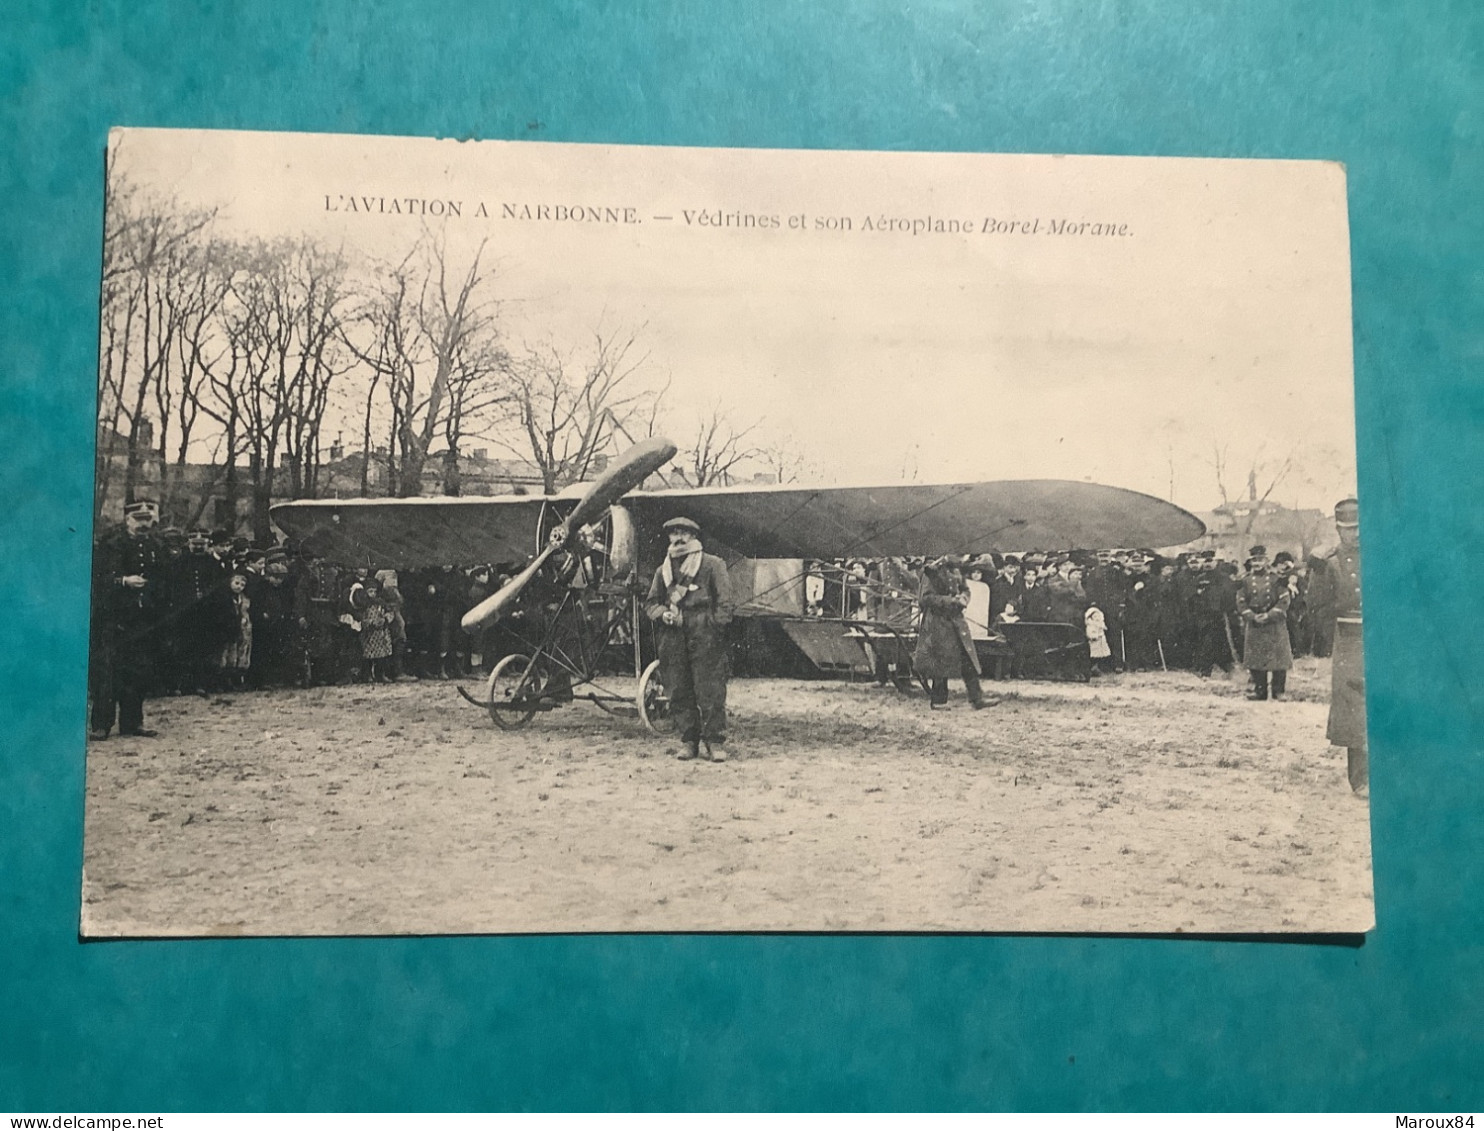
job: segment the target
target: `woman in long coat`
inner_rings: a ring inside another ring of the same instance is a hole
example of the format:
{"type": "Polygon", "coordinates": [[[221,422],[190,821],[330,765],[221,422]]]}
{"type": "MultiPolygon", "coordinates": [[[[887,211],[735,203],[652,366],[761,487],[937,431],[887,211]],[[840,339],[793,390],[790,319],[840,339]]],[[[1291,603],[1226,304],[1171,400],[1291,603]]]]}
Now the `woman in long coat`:
{"type": "Polygon", "coordinates": [[[1253,547],[1248,561],[1249,573],[1240,586],[1237,597],[1238,608],[1245,626],[1244,663],[1251,673],[1252,687],[1248,697],[1255,700],[1268,700],[1270,672],[1272,698],[1282,700],[1286,687],[1286,673],[1294,665],[1286,619],[1291,597],[1286,578],[1270,573],[1264,547],[1253,547]]]}
{"type": "Polygon", "coordinates": [[[930,683],[930,707],[945,706],[948,701],[948,679],[958,678],[964,681],[971,705],[976,709],[993,704],[985,700],[980,683],[980,670],[976,650],[964,613],[969,601],[967,589],[957,568],[945,558],[925,564],[919,599],[921,619],[914,661],[916,672],[930,683]]]}

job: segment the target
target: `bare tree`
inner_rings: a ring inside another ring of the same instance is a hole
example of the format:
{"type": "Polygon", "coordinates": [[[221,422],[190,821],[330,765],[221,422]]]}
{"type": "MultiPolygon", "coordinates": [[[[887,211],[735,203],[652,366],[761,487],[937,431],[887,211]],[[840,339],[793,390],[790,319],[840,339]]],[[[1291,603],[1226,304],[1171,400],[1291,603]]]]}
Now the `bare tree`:
{"type": "Polygon", "coordinates": [[[265,539],[270,533],[269,511],[281,466],[289,472],[288,492],[297,498],[312,492],[319,466],[319,439],[332,382],[347,366],[338,352],[340,318],[344,297],[344,262],[338,253],[328,252],[307,239],[255,243],[243,249],[242,267],[233,274],[232,301],[225,305],[225,330],[237,372],[235,404],[244,428],[253,507],[254,536],[265,539]]]}
{"type": "MultiPolygon", "coordinates": [[[[422,246],[425,273],[415,310],[417,325],[432,372],[425,397],[417,398],[410,384],[398,435],[401,459],[400,495],[411,496],[420,492],[422,473],[433,439],[446,424],[447,402],[469,388],[474,371],[486,376],[489,371],[482,366],[493,331],[494,304],[483,285],[488,278],[480,269],[486,242],[481,242],[465,271],[450,274],[449,256],[443,236],[425,235],[422,246]]],[[[458,412],[460,423],[454,429],[455,443],[461,431],[463,412],[458,412]]],[[[404,371],[409,377],[413,372],[410,366],[404,371]]]]}
{"type": "Polygon", "coordinates": [[[1228,445],[1213,440],[1210,463],[1215,474],[1216,483],[1223,507],[1233,512],[1234,517],[1242,510],[1238,531],[1244,535],[1250,534],[1261,511],[1275,492],[1289,477],[1296,465],[1296,453],[1292,451],[1280,458],[1264,458],[1264,449],[1260,444],[1247,463],[1245,505],[1239,506],[1232,498],[1227,482],[1231,467],[1228,445]]]}
{"type": "MultiPolygon", "coordinates": [[[[194,522],[204,510],[207,493],[215,486],[214,475],[195,487],[194,498],[186,497],[192,487],[187,478],[188,463],[203,415],[208,421],[215,415],[205,407],[211,395],[210,370],[225,348],[220,330],[219,315],[233,283],[229,249],[217,241],[184,245],[172,264],[161,292],[172,311],[175,325],[173,383],[160,381],[157,394],[161,456],[174,455],[169,461],[162,459],[161,478],[162,500],[169,500],[178,517],[194,522]],[[167,454],[167,441],[174,451],[167,454]]],[[[221,436],[214,446],[220,453],[221,436]]]]}
{"type": "Polygon", "coordinates": [[[1213,440],[1211,465],[1214,471],[1217,485],[1223,507],[1229,505],[1230,501],[1226,483],[1228,452],[1228,446],[1213,440]]]}
{"type": "Polygon", "coordinates": [[[309,241],[302,241],[292,249],[292,276],[300,298],[294,309],[296,369],[284,388],[290,402],[286,420],[284,456],[290,473],[289,493],[294,499],[317,495],[322,453],[321,438],[333,383],[350,368],[351,360],[343,348],[341,325],[347,300],[345,259],[339,252],[327,250],[309,241]]]}
{"type": "Polygon", "coordinates": [[[348,348],[370,371],[362,413],[362,460],[359,489],[363,497],[369,493],[374,430],[378,422],[379,392],[384,389],[388,414],[388,493],[397,494],[395,465],[390,456],[415,395],[417,371],[420,359],[416,317],[413,312],[416,292],[412,254],[397,264],[380,270],[357,302],[341,333],[348,348]]]}
{"type": "Polygon", "coordinates": [[[795,439],[789,434],[764,444],[757,454],[759,462],[776,484],[795,483],[806,477],[817,478],[820,474],[819,468],[802,451],[795,439]]]}
{"type": "Polygon", "coordinates": [[[493,412],[511,404],[512,397],[509,383],[510,357],[496,335],[484,330],[464,341],[455,353],[449,375],[445,410],[441,426],[444,443],[441,489],[444,495],[455,496],[462,494],[462,443],[467,435],[479,435],[493,412]]]}
{"type": "Polygon", "coordinates": [[[106,189],[100,353],[98,473],[95,482],[95,517],[100,514],[113,484],[115,462],[124,459],[122,494],[125,502],[133,498],[148,465],[164,465],[173,410],[179,403],[178,362],[191,359],[181,340],[206,316],[195,300],[204,277],[204,259],[196,245],[214,218],[213,211],[181,208],[176,202],[148,196],[110,169],[106,189]]]}
{"type": "MultiPolygon", "coordinates": [[[[370,369],[371,378],[362,410],[363,442],[369,464],[373,432],[378,423],[386,428],[388,459],[388,490],[393,495],[414,496],[421,492],[423,471],[436,439],[446,442],[441,479],[443,492],[456,495],[461,490],[460,453],[463,438],[487,423],[491,411],[505,401],[509,364],[497,327],[498,303],[491,293],[492,275],[483,263],[485,245],[482,241],[465,268],[456,268],[443,234],[426,232],[402,261],[380,268],[355,310],[344,339],[356,357],[370,369]]],[[[370,486],[363,468],[362,492],[370,486]]]]}
{"type": "Polygon", "coordinates": [[[221,480],[224,490],[224,509],[230,516],[237,513],[242,487],[238,462],[245,449],[247,428],[240,400],[245,369],[245,347],[223,312],[221,329],[222,346],[214,355],[201,361],[206,385],[201,401],[202,411],[221,427],[220,442],[215,453],[222,470],[221,480]]]}
{"type": "Polygon", "coordinates": [[[126,388],[129,378],[134,329],[142,301],[142,287],[129,268],[135,224],[136,193],[110,170],[106,193],[101,314],[98,416],[94,505],[95,524],[102,513],[112,482],[121,442],[128,444],[120,429],[127,428],[132,436],[133,422],[125,419],[126,388]]]}
{"type": "Polygon", "coordinates": [[[612,453],[617,436],[629,434],[631,423],[642,431],[646,420],[653,426],[657,401],[663,394],[644,386],[637,377],[649,358],[637,352],[637,332],[610,334],[597,330],[589,352],[563,351],[552,344],[530,350],[510,361],[511,395],[509,420],[496,442],[534,463],[542,477],[544,493],[551,494],[567,483],[589,478],[599,457],[612,453]]]}
{"type": "Polygon", "coordinates": [[[700,418],[692,431],[692,441],[681,452],[680,470],[689,486],[700,487],[731,485],[737,468],[763,456],[761,449],[748,445],[748,440],[758,429],[760,421],[740,428],[733,422],[728,412],[718,404],[714,405],[700,418]]]}

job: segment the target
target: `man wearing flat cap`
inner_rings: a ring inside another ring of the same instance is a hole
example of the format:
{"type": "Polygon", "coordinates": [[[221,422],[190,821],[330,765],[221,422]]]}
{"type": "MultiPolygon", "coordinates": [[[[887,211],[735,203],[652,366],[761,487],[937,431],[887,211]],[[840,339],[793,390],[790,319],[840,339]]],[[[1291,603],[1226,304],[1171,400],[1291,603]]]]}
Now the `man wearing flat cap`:
{"type": "Polygon", "coordinates": [[[1364,796],[1368,789],[1368,757],[1362,636],[1358,502],[1352,496],[1336,504],[1334,517],[1340,546],[1326,559],[1333,585],[1335,621],[1332,666],[1332,691],[1326,735],[1332,745],[1347,747],[1347,777],[1353,791],[1364,796]]]}
{"type": "Polygon", "coordinates": [[[667,556],[653,578],[645,604],[645,612],[656,628],[661,676],[683,744],[681,760],[696,759],[703,751],[712,762],[725,761],[728,661],[725,631],[733,616],[733,599],[726,565],[720,557],[703,552],[698,523],[679,516],[663,524],[668,541],[667,556]]]}

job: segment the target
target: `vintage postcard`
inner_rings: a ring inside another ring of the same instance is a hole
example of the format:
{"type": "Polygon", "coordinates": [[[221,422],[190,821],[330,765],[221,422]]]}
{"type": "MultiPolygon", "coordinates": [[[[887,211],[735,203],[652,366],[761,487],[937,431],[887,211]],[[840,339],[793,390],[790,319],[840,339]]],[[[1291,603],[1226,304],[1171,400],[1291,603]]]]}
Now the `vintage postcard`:
{"type": "Polygon", "coordinates": [[[1349,248],[1344,169],[1325,162],[703,149],[130,129],[110,135],[103,256],[82,929],[89,937],[652,931],[1361,932],[1373,926],[1353,413],[1349,248]]]}

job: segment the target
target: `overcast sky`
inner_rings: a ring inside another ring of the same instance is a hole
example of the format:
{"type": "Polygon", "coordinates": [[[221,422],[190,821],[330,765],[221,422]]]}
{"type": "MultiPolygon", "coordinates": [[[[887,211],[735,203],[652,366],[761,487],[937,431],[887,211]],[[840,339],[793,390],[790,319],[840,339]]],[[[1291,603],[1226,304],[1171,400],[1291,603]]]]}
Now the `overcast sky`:
{"type": "Polygon", "coordinates": [[[678,427],[718,402],[740,420],[764,419],[768,435],[788,435],[835,482],[952,481],[1009,478],[1080,478],[1158,494],[1195,510],[1218,503],[1212,446],[1227,446],[1229,490],[1244,489],[1247,467],[1294,455],[1299,466],[1273,497],[1289,504],[1327,508],[1355,483],[1348,242],[1343,171],[1331,163],[680,149],[177,131],[130,131],[114,136],[115,163],[135,182],[189,205],[221,208],[221,228],[237,234],[314,236],[370,256],[397,256],[428,226],[441,226],[457,258],[486,240],[495,260],[510,342],[581,344],[597,326],[638,329],[655,380],[671,379],[671,417],[678,427]],[[505,217],[504,206],[603,207],[634,222],[600,223],[505,217]],[[864,230],[866,221],[956,221],[969,232],[864,230]],[[1056,220],[1102,224],[1123,235],[1051,234],[1056,220]],[[409,201],[458,201],[461,217],[436,219],[409,201]],[[777,219],[778,228],[738,227],[739,213],[777,219]],[[1032,228],[1031,234],[984,232],[988,219],[1032,228]],[[734,221],[721,227],[685,222],[686,211],[734,221]],[[818,227],[830,218],[849,219],[850,232],[818,227]]]}

